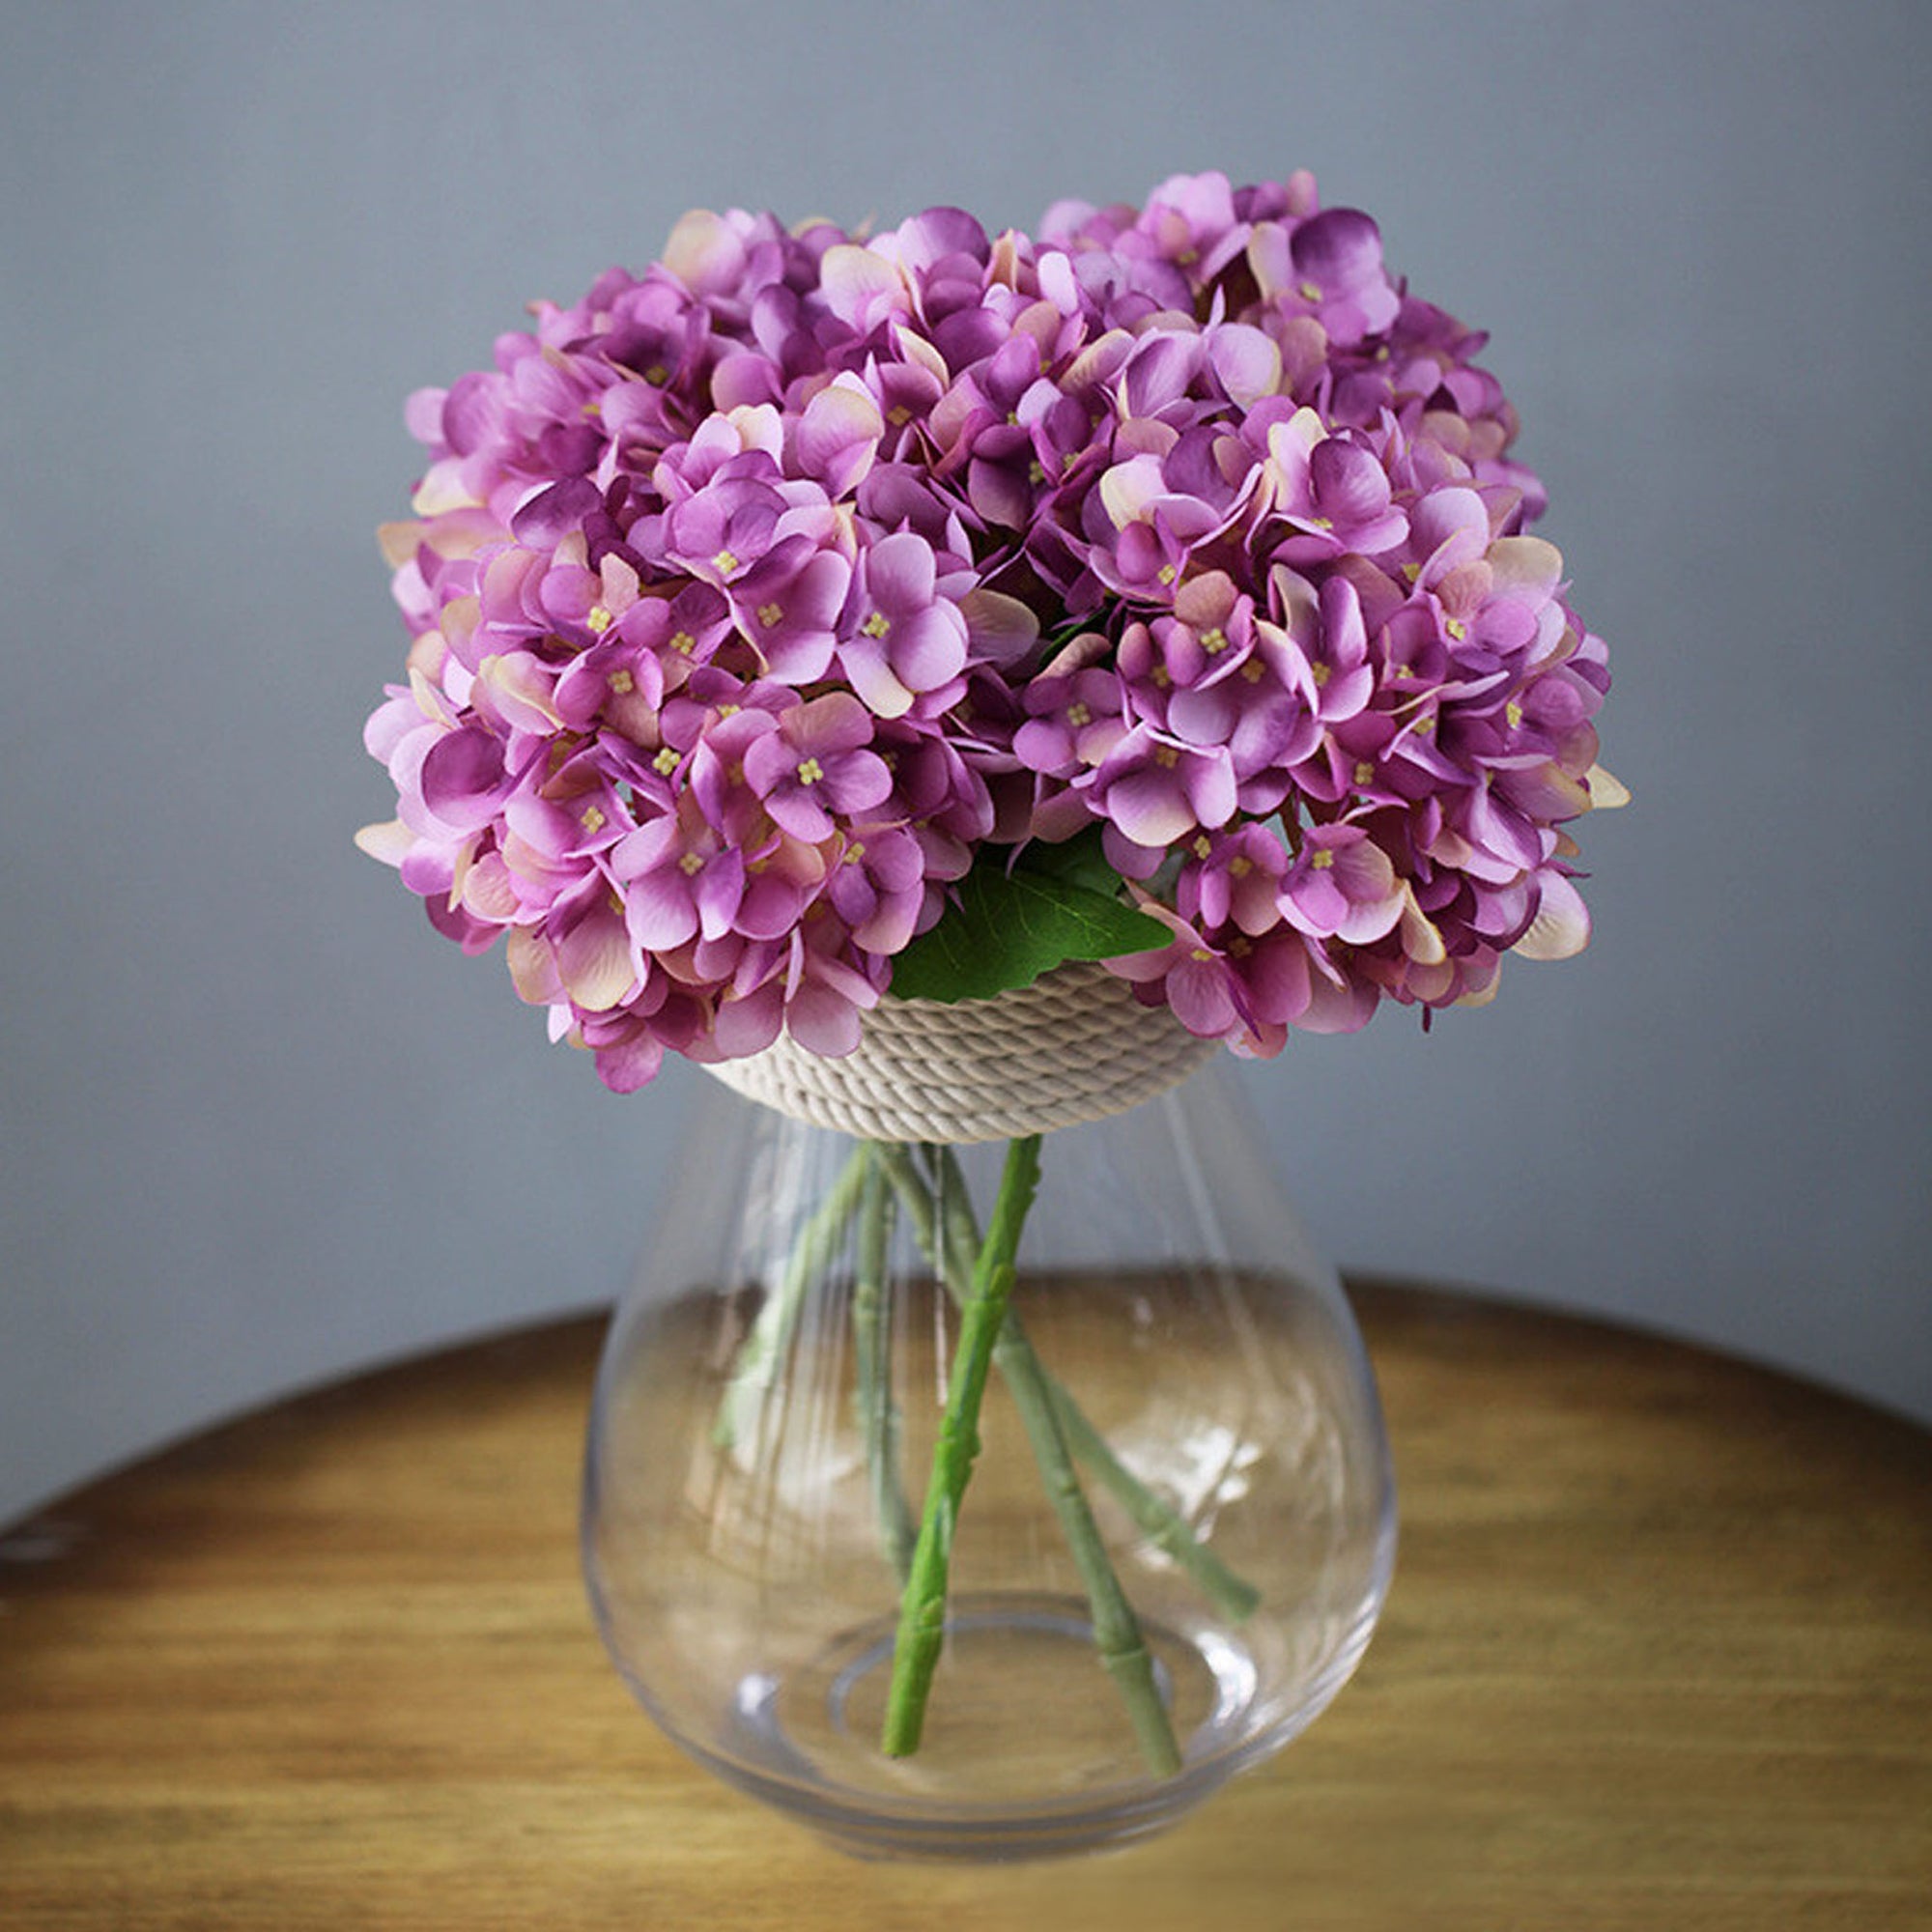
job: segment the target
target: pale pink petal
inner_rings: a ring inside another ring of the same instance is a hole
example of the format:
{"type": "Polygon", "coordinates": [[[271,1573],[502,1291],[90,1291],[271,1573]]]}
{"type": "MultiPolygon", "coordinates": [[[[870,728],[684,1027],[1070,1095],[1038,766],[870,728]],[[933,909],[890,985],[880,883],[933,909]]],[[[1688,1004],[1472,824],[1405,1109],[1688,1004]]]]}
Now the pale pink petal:
{"type": "Polygon", "coordinates": [[[399,867],[416,843],[416,835],[397,819],[362,827],[355,835],[354,841],[359,850],[382,863],[399,867]]]}
{"type": "Polygon", "coordinates": [[[794,454],[799,471],[823,483],[828,495],[836,498],[850,493],[870,469],[886,423],[877,404],[855,377],[841,376],[808,404],[796,426],[794,454]]]}
{"type": "Polygon", "coordinates": [[[914,695],[893,672],[882,650],[868,639],[854,639],[840,645],[839,660],[853,690],[872,713],[887,720],[903,716],[913,706],[914,695]]]}
{"type": "Polygon", "coordinates": [[[664,265],[696,294],[720,293],[732,287],[744,273],[745,244],[724,218],[708,210],[693,210],[680,218],[668,241],[663,258],[664,265]]]}
{"type": "Polygon", "coordinates": [[[1488,558],[1497,589],[1524,598],[1539,606],[1553,594],[1562,577],[1563,559],[1556,546],[1533,535],[1501,538],[1489,547],[1488,558]]]}
{"type": "Polygon", "coordinates": [[[1546,872],[1538,875],[1540,892],[1536,916],[1512,951],[1526,959],[1549,961],[1572,957],[1585,950],[1592,932],[1588,910],[1572,881],[1558,872],[1546,872]]]}
{"type": "Polygon", "coordinates": [[[1157,769],[1134,773],[1114,781],[1107,789],[1105,809],[1108,817],[1133,843],[1145,847],[1169,846],[1195,829],[1196,822],[1175,772],[1157,769]]]}
{"type": "Polygon", "coordinates": [[[1209,361],[1220,384],[1232,401],[1243,410],[1279,389],[1283,363],[1280,351],[1273,340],[1258,328],[1231,323],[1214,330],[1208,340],[1209,361]]]}
{"type": "Polygon", "coordinates": [[[827,250],[820,263],[821,290],[830,308],[839,320],[854,327],[867,327],[884,307],[904,307],[906,287],[897,268],[881,255],[863,245],[840,243],[827,250]]]}
{"type": "Polygon", "coordinates": [[[1592,764],[1584,780],[1594,810],[1622,809],[1631,802],[1632,794],[1629,789],[1601,764],[1592,764]]]}
{"type": "Polygon", "coordinates": [[[1167,491],[1159,458],[1144,454],[1111,468],[1101,476],[1099,486],[1102,502],[1116,528],[1122,528],[1139,519],[1148,506],[1167,491]]]}

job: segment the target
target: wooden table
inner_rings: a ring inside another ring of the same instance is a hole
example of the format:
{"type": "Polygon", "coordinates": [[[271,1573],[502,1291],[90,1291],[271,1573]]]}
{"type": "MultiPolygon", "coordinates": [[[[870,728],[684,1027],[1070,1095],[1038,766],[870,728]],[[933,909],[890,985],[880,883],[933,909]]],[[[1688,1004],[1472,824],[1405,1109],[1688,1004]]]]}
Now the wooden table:
{"type": "Polygon", "coordinates": [[[77,1492],[0,1541],[0,1927],[15,1928],[795,1928],[795,1932],[1116,1926],[1589,1931],[1932,1926],[1932,1436],[1846,1401],[1718,1356],[1581,1321],[1422,1292],[1367,1286],[1357,1294],[1395,1439],[1404,1524],[1399,1575],[1380,1631],[1358,1676],[1311,1732],[1162,1839],[1083,1861],[984,1869],[853,1863],[689,1767],[630,1702],[593,1634],[576,1570],[575,1517],[581,1434],[601,1321],[582,1319],[432,1356],[285,1403],[77,1492]]]}

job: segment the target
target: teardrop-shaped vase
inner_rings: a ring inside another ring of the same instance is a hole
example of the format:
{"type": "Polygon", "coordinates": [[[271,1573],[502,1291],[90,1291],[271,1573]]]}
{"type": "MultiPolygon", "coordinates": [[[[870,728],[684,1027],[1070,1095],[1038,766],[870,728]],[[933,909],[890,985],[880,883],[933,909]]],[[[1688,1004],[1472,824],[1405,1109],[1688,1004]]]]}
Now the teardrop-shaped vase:
{"type": "Polygon", "coordinates": [[[1223,1055],[1177,1088],[1111,1118],[1049,1133],[969,1442],[970,1475],[950,1506],[932,1486],[936,1445],[965,1394],[962,1333],[981,1231],[994,1216],[1002,1149],[865,1142],[716,1090],[706,1094],[632,1294],[613,1324],[599,1378],[586,1464],[583,1556],[602,1634],[634,1692],[673,1741],[723,1777],[861,1854],[1002,1859],[1083,1849],[1157,1830],[1297,1734],[1340,1690],[1366,1647],[1392,1571],[1395,1518],[1387,1444],[1361,1338],[1333,1271],[1315,1256],[1281,1193],[1223,1055]],[[908,1571],[928,1560],[921,1530],[946,1544],[944,1588],[917,1641],[939,1638],[907,1749],[904,1698],[908,1571]]]}

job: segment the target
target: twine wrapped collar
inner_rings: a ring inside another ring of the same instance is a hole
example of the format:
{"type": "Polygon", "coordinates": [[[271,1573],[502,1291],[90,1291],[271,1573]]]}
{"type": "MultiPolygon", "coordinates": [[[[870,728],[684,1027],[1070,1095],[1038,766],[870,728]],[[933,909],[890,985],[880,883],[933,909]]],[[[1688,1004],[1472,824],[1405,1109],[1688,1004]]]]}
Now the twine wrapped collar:
{"type": "Polygon", "coordinates": [[[1177,1085],[1220,1044],[1189,1034],[1166,1006],[1142,1006],[1127,983],[1097,964],[1070,964],[1047,974],[1032,985],[986,1000],[956,1003],[887,998],[866,1015],[860,1048],[835,1060],[812,1054],[783,1037],[758,1055],[706,1065],[706,1071],[744,1095],[799,1120],[866,1139],[963,1145],[1043,1132],[1118,1114],[1177,1085]]]}

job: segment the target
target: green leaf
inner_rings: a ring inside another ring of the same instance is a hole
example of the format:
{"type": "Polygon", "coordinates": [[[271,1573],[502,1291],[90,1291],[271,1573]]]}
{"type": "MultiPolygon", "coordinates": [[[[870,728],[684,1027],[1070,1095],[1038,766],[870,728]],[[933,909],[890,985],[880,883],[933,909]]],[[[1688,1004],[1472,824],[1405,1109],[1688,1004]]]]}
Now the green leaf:
{"type": "Polygon", "coordinates": [[[1093,824],[1068,840],[1051,844],[1035,839],[1021,849],[1017,869],[1054,879],[1117,899],[1122,888],[1122,877],[1105,857],[1102,828],[1093,824]]]}
{"type": "MultiPolygon", "coordinates": [[[[1004,854],[996,851],[973,868],[959,884],[957,900],[931,930],[913,941],[894,961],[891,990],[895,996],[955,1003],[1023,987],[1059,965],[1075,960],[1097,960],[1165,947],[1173,935],[1164,923],[1121,902],[1112,893],[1026,867],[1007,872],[1004,854]]],[[[1090,867],[1081,866],[1083,876],[1094,876],[1090,867]]],[[[1118,890],[1118,875],[1106,870],[1118,890]]]]}

